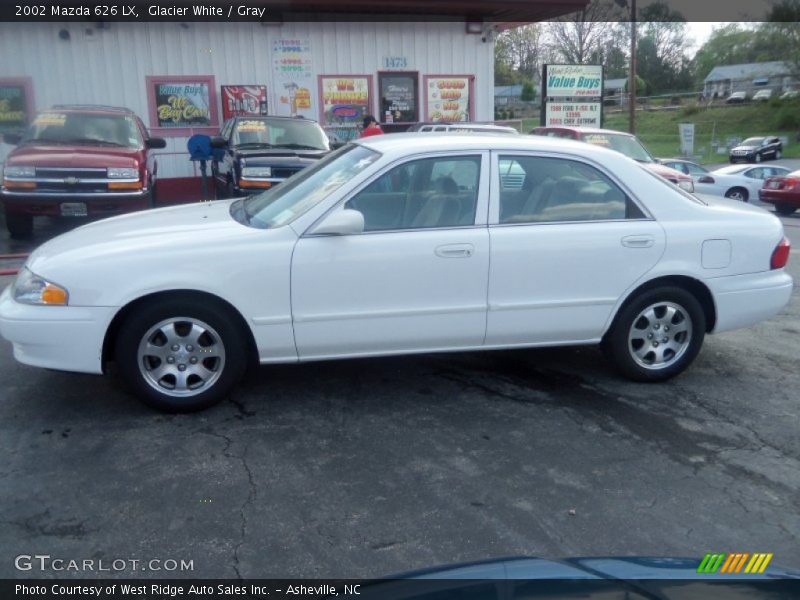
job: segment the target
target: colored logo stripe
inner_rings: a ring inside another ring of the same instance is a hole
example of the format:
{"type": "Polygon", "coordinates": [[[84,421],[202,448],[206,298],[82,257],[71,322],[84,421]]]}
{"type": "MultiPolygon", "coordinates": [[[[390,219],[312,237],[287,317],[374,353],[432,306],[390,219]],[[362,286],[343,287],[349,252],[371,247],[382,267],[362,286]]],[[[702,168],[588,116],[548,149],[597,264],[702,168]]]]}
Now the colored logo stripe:
{"type": "Polygon", "coordinates": [[[759,574],[764,573],[773,556],[773,553],[757,553],[753,554],[745,553],[733,553],[729,554],[721,553],[708,553],[704,557],[697,569],[697,573],[704,574],[739,574],[744,567],[744,573],[749,574],[759,574]]]}

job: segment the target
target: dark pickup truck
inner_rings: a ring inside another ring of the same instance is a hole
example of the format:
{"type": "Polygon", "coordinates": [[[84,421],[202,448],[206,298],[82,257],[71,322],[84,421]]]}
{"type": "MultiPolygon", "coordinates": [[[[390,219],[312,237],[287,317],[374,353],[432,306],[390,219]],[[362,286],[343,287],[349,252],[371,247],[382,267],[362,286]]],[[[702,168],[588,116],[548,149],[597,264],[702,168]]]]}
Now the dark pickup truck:
{"type": "Polygon", "coordinates": [[[17,145],[8,156],[4,167],[0,197],[5,209],[7,227],[12,238],[25,238],[32,234],[34,216],[80,217],[107,216],[144,209],[153,205],[157,168],[155,157],[149,150],[166,146],[163,139],[150,137],[140,118],[128,109],[102,106],[59,105],[37,115],[30,127],[23,134],[4,134],[4,142],[17,145]]]}
{"type": "Polygon", "coordinates": [[[319,124],[311,120],[301,118],[269,116],[243,116],[232,118],[223,125],[219,136],[212,138],[211,143],[217,155],[212,163],[212,173],[218,197],[227,198],[257,193],[274,186],[331,152],[330,140],[319,124]]]}

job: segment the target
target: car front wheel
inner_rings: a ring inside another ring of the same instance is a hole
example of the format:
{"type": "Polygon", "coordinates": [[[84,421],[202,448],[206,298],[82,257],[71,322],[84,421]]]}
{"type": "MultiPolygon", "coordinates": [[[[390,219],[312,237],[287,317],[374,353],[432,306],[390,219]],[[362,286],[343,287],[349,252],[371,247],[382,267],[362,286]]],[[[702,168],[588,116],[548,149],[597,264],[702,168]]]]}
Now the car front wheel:
{"type": "Polygon", "coordinates": [[[762,156],[760,153],[756,153],[754,157],[754,162],[758,163],[762,162],[762,156]]]}
{"type": "Polygon", "coordinates": [[[652,382],[666,380],[684,371],[695,359],[702,345],[705,333],[705,317],[702,307],[693,294],[680,287],[664,286],[645,291],[626,304],[621,310],[603,342],[603,349],[621,373],[633,381],[652,382]]]}
{"type": "Polygon", "coordinates": [[[775,155],[775,160],[780,160],[782,157],[782,151],[780,150],[776,150],[775,155]]]}
{"type": "Polygon", "coordinates": [[[156,409],[168,412],[192,412],[206,408],[222,400],[243,375],[247,364],[247,344],[240,325],[227,309],[213,304],[202,305],[179,300],[166,299],[159,302],[148,303],[135,310],[122,324],[115,344],[115,356],[119,372],[143,402],[156,409]]]}
{"type": "Polygon", "coordinates": [[[734,200],[743,202],[747,202],[749,195],[746,189],[738,187],[734,187],[736,188],[732,188],[725,193],[725,197],[734,200]]]}

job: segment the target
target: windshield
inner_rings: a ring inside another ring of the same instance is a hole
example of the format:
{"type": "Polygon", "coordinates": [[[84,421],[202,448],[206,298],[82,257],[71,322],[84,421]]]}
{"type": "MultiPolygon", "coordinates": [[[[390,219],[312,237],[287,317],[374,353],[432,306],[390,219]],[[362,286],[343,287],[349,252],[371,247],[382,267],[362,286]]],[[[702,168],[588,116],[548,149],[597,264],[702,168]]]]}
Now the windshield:
{"type": "Polygon", "coordinates": [[[355,144],[350,144],[330,154],[321,160],[291,177],[282,184],[259,195],[243,200],[244,216],[245,222],[253,227],[266,229],[278,227],[288,224],[306,212],[376,161],[381,155],[377,152],[355,144]]]}
{"type": "Polygon", "coordinates": [[[761,145],[765,138],[757,137],[753,137],[755,138],[749,138],[743,141],[741,145],[744,146],[757,146],[761,145]]]}
{"type": "Polygon", "coordinates": [[[139,129],[132,117],[123,114],[117,115],[70,112],[48,112],[39,114],[28,129],[21,142],[42,142],[68,144],[96,144],[140,148],[143,144],[139,129]]]}
{"type": "Polygon", "coordinates": [[[238,121],[234,130],[232,140],[233,146],[256,145],[321,150],[325,151],[329,150],[328,141],[322,129],[315,122],[298,119],[281,119],[253,118],[238,121]]]}
{"type": "Polygon", "coordinates": [[[582,141],[612,149],[640,162],[647,163],[655,162],[653,158],[650,154],[635,137],[627,135],[620,135],[605,133],[588,133],[582,135],[582,141]]]}

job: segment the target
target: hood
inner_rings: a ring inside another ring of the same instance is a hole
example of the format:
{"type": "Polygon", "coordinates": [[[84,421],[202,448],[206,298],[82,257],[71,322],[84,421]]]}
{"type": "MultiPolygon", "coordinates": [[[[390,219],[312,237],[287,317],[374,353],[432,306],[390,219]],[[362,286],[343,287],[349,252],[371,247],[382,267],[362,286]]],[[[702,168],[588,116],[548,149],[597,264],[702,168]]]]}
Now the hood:
{"type": "Polygon", "coordinates": [[[732,151],[737,151],[744,150],[749,151],[756,150],[759,146],[750,145],[744,146],[746,145],[740,145],[733,148],[732,147],[732,151]]]}
{"type": "Polygon", "coordinates": [[[121,256],[156,254],[181,248],[190,248],[199,244],[222,243],[234,236],[241,238],[243,231],[251,229],[233,220],[228,209],[235,200],[224,200],[170,207],[127,214],[91,223],[54,238],[34,251],[29,258],[28,267],[34,272],[45,277],[51,275],[57,281],[58,271],[63,267],[68,269],[76,265],[112,261],[121,256]]]}
{"type": "Polygon", "coordinates": [[[135,148],[121,148],[106,146],[27,143],[15,148],[7,158],[6,165],[44,167],[90,167],[94,168],[115,167],[137,167],[138,161],[143,151],[135,148]]]}

